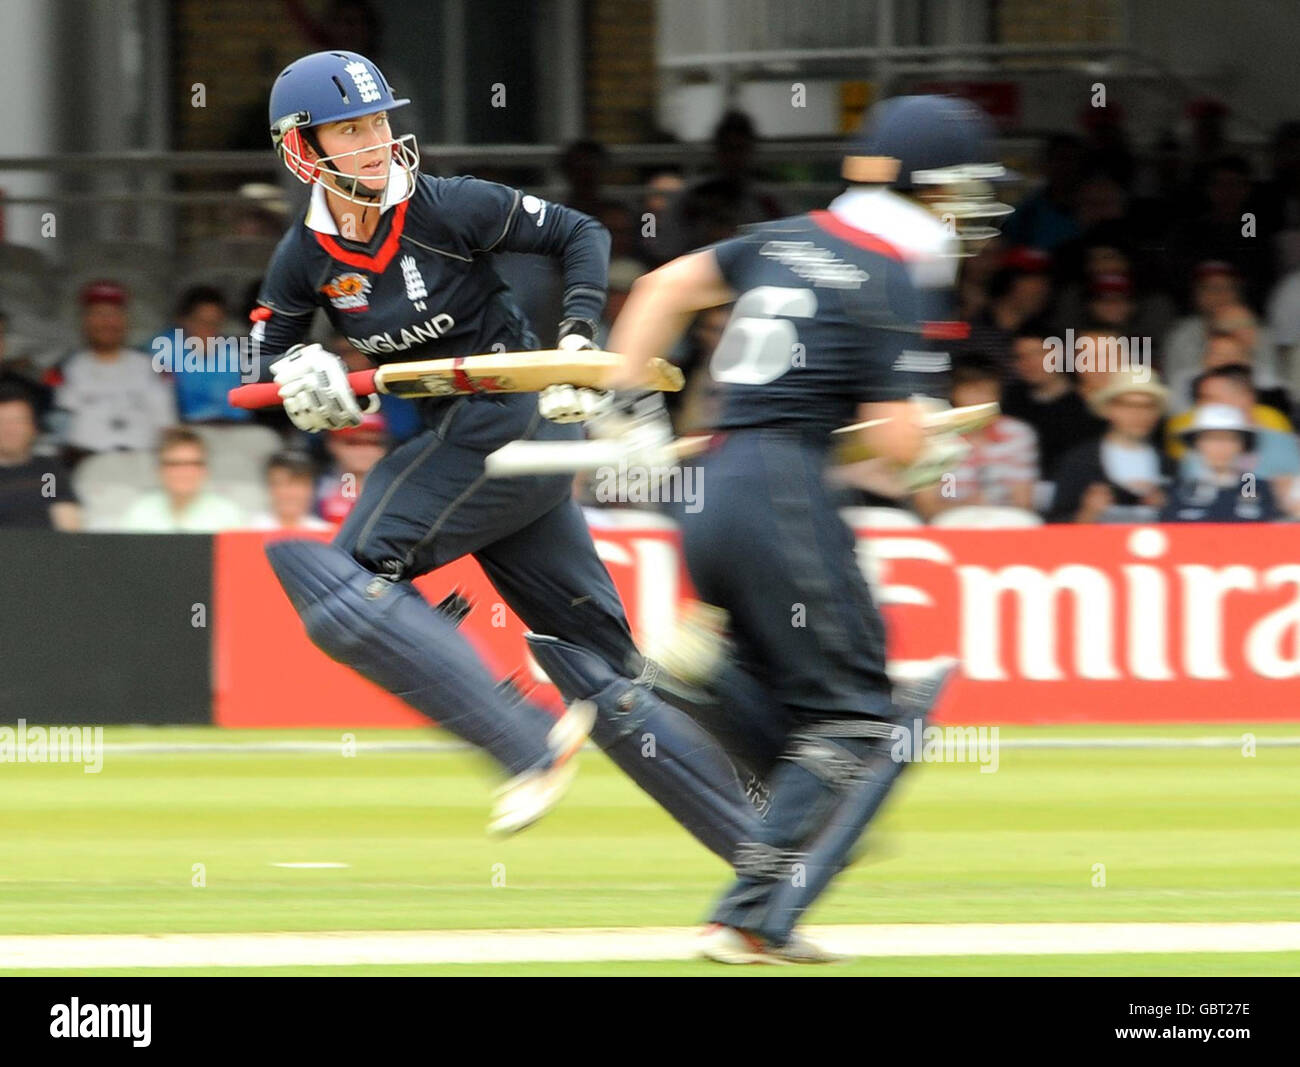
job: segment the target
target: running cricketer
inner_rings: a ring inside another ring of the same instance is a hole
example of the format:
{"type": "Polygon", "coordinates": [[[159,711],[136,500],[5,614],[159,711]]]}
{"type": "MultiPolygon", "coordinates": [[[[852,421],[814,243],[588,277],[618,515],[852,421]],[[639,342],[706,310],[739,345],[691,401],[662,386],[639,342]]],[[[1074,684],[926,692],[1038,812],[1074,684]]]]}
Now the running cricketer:
{"type": "MultiPolygon", "coordinates": [[[[536,394],[476,394],[419,401],[424,429],[377,464],[332,544],[287,539],[266,548],[274,570],[317,647],[493,756],[508,774],[488,828],[504,834],[525,828],[552,808],[573,776],[572,756],[588,736],[707,846],[723,855],[752,833],[758,819],[726,754],[688,715],[662,702],[648,699],[600,709],[584,703],[558,721],[507,685],[499,686],[447,613],[436,610],[411,586],[411,580],[466,555],[473,555],[509,607],[533,629],[576,644],[609,669],[636,675],[644,669],[612,581],[599,560],[567,474],[494,480],[484,476],[484,456],[511,440],[569,440],[582,437],[575,389],[562,385],[536,394]],[[641,736],[655,735],[658,759],[643,757],[641,736]]],[[[492,182],[421,175],[415,137],[393,135],[389,113],[404,106],[375,65],[358,53],[332,51],[309,55],[287,66],[273,84],[269,108],[272,142],[287,169],[311,188],[310,202],[274,252],[259,298],[254,333],[291,421],[307,433],[359,425],[363,414],[338,357],[305,339],[317,309],[359,350],[379,363],[539,348],[537,339],[489,256],[505,250],[554,257],[562,268],[564,316],[558,330],[560,348],[590,348],[605,298],[609,236],[591,217],[492,182]]]]}
{"type": "Polygon", "coordinates": [[[875,109],[842,163],[850,188],[824,211],[750,227],[742,235],[671,262],[636,282],[607,346],[624,354],[623,385],[634,385],[647,361],[666,352],[699,309],[735,303],[710,369],[724,391],[714,446],[703,461],[703,508],[681,515],[685,560],[700,598],[728,620],[734,653],[714,683],[745,743],[744,763],[765,776],[765,818],[732,856],[736,879],[718,902],[702,940],[701,954],[722,962],[822,961],[832,957],[793,931],[803,913],[852,859],[855,845],[902,771],[892,744],[901,714],[930,708],[947,671],[937,673],[901,703],[886,673],[885,627],[855,557],[855,537],[839,516],[824,482],[832,431],[854,422],[885,419],[865,432],[870,449],[894,465],[912,488],[934,482],[963,452],[959,440],[924,435],[921,417],[947,394],[948,357],[942,342],[960,333],[949,317],[958,257],[997,231],[989,223],[1011,210],[993,199],[991,182],[1002,170],[992,161],[987,118],[964,101],[932,95],[889,99],[875,109]]]}

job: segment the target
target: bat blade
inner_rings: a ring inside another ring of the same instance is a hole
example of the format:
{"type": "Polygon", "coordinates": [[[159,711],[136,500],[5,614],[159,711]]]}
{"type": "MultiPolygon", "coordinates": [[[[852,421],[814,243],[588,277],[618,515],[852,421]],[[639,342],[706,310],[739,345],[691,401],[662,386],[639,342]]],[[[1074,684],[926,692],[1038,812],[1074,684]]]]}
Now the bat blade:
{"type": "MultiPolygon", "coordinates": [[[[603,389],[622,363],[622,357],[616,353],[594,350],[581,351],[545,350],[541,351],[476,355],[457,359],[422,361],[384,365],[375,372],[380,391],[406,397],[449,396],[476,393],[538,392],[552,385],[560,384],[603,389]]],[[[662,391],[679,391],[685,382],[680,370],[663,360],[655,360],[648,370],[647,387],[662,391]]]]}
{"type": "MultiPolygon", "coordinates": [[[[357,396],[375,392],[413,398],[454,396],[476,393],[538,392],[555,383],[602,389],[622,363],[620,354],[599,350],[572,351],[544,350],[538,351],[507,352],[390,364],[348,375],[350,384],[357,396]]],[[[238,408],[258,408],[279,405],[278,387],[274,382],[243,385],[229,391],[229,403],[238,408]]],[[[656,358],[647,369],[646,388],[668,392],[680,391],[685,383],[681,370],[664,360],[656,358]]]]}

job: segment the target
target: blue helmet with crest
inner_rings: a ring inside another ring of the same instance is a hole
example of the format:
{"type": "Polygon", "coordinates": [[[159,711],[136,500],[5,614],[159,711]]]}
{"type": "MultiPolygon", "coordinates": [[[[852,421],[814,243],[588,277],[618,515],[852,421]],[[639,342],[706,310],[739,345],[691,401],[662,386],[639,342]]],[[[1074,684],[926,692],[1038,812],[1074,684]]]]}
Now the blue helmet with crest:
{"type": "MultiPolygon", "coordinates": [[[[329,176],[332,190],[346,199],[369,206],[382,195],[364,186],[356,175],[338,169],[339,160],[373,150],[374,146],[331,156],[325,155],[311,131],[313,127],[391,110],[410,103],[409,99],[397,97],[377,66],[362,55],[345,51],[327,51],[308,55],[290,64],[278,75],[271,89],[269,111],[271,136],[278,155],[292,174],[307,185],[329,176]],[[315,158],[308,158],[305,148],[310,146],[315,158]]],[[[414,191],[419,165],[418,145],[413,134],[388,141],[394,161],[406,183],[405,193],[395,199],[407,199],[414,191]]]]}
{"type": "Polygon", "coordinates": [[[888,98],[871,109],[860,132],[849,140],[842,166],[842,177],[856,184],[881,184],[915,198],[946,223],[961,242],[966,255],[999,232],[989,221],[1002,219],[1014,209],[995,200],[992,182],[1006,177],[1006,171],[995,157],[993,124],[980,108],[961,98],[933,95],[916,95],[888,98]]]}

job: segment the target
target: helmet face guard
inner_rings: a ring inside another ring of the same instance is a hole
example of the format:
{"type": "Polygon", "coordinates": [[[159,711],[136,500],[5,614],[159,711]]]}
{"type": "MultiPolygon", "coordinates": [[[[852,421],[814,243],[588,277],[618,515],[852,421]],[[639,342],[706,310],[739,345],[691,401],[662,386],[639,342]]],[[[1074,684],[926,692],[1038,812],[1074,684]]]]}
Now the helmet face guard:
{"type": "Polygon", "coordinates": [[[912,173],[911,178],[912,194],[946,226],[959,243],[958,257],[967,258],[977,254],[983,244],[999,234],[1001,222],[1014,211],[1013,207],[998,201],[993,182],[1006,176],[1005,169],[999,164],[971,164],[912,173]]]}
{"type": "Polygon", "coordinates": [[[276,150],[289,172],[305,184],[321,182],[332,192],[345,200],[363,206],[374,206],[376,202],[394,204],[408,199],[415,191],[420,162],[418,145],[415,135],[409,134],[391,139],[387,142],[333,155],[318,155],[312,149],[313,159],[307,156],[306,126],[301,121],[310,117],[300,113],[281,120],[271,132],[276,150]],[[404,188],[396,197],[388,198],[388,184],[395,177],[391,165],[385,176],[385,186],[377,191],[363,184],[362,176],[341,168],[341,162],[385,148],[389,149],[392,162],[397,165],[404,188]]]}

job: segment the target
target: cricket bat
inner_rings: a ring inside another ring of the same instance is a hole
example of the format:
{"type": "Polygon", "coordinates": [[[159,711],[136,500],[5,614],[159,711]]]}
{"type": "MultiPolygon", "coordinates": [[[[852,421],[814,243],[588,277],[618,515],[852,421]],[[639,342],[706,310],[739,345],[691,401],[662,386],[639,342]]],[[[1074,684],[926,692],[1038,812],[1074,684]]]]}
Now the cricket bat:
{"type": "MultiPolygon", "coordinates": [[[[493,478],[535,474],[573,473],[609,466],[616,467],[627,460],[627,446],[617,437],[568,442],[513,441],[486,456],[486,473],[493,478]]],[[[987,403],[937,411],[924,417],[923,422],[927,434],[955,433],[962,434],[982,428],[998,417],[1000,410],[998,403],[987,403]]],[[[874,458],[869,448],[858,436],[860,431],[879,424],[885,420],[870,420],[842,427],[834,432],[833,454],[836,466],[855,463],[874,458]]],[[[717,435],[707,434],[679,438],[669,446],[669,458],[679,461],[704,453],[717,435]]]]}
{"type": "MultiPolygon", "coordinates": [[[[601,350],[546,350],[496,353],[390,364],[349,374],[347,380],[358,397],[375,393],[407,397],[444,397],[476,393],[505,393],[538,392],[555,383],[601,389],[622,363],[620,354],[601,350]]],[[[228,398],[233,407],[252,409],[279,405],[278,384],[271,382],[242,385],[230,390],[228,398]]],[[[685,383],[681,370],[662,359],[653,359],[647,369],[645,388],[670,392],[680,391],[685,383]]]]}

